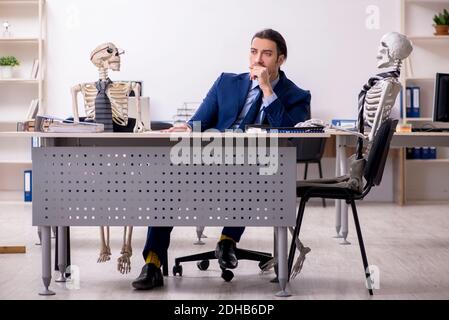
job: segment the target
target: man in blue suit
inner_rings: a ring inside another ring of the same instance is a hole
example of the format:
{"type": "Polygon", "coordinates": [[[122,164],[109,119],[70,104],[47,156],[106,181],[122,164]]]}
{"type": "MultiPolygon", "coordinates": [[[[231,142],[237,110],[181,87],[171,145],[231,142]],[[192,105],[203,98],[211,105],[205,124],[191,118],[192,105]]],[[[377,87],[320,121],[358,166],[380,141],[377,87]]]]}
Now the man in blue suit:
{"type": "MultiPolygon", "coordinates": [[[[273,127],[292,127],[298,123],[310,119],[310,105],[311,97],[310,92],[301,89],[286,77],[285,73],[280,69],[287,57],[287,45],[281,34],[271,29],[267,29],[257,33],[252,40],[250,54],[250,72],[238,75],[223,73],[214,84],[196,113],[188,123],[173,127],[169,132],[180,131],[191,131],[195,124],[200,122],[201,132],[213,128],[222,131],[230,129],[238,129],[245,130],[246,125],[255,124],[264,124],[273,127]]],[[[170,240],[171,227],[149,227],[143,255],[146,262],[139,277],[132,283],[133,287],[140,290],[148,290],[156,287],[163,286],[163,277],[160,269],[161,263],[166,256],[170,240]]],[[[235,269],[238,263],[235,253],[236,245],[240,240],[245,228],[233,228],[223,228],[221,239],[217,244],[216,253],[220,266],[227,269],[235,269]]]]}

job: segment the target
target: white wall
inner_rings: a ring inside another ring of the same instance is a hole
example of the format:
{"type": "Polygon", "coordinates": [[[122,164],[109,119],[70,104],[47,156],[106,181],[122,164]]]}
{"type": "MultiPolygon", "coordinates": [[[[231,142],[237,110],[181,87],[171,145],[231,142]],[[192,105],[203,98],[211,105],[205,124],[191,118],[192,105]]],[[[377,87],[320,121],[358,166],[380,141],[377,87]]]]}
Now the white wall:
{"type": "Polygon", "coordinates": [[[284,68],[288,76],[301,87],[311,90],[313,98],[313,117],[325,119],[355,117],[358,92],[367,79],[376,72],[376,54],[379,40],[384,33],[399,29],[399,0],[393,0],[275,0],[164,0],[47,0],[48,27],[47,112],[59,116],[71,115],[70,87],[77,83],[96,80],[99,76],[89,60],[89,53],[99,44],[110,40],[126,50],[120,74],[110,74],[113,80],[131,79],[144,81],[144,95],[151,97],[152,116],[154,120],[171,120],[177,109],[184,101],[201,101],[214,81],[221,72],[247,72],[250,39],[256,31],[268,27],[276,29],[283,34],[289,47],[289,58],[284,68]],[[373,5],[379,7],[380,29],[369,30],[366,25],[368,7],[373,5]]]}
{"type": "MultiPolygon", "coordinates": [[[[122,61],[122,72],[110,75],[113,80],[144,80],[144,96],[151,96],[151,116],[153,120],[171,120],[177,109],[184,101],[201,101],[220,72],[248,72],[248,58],[250,41],[253,34],[263,28],[273,28],[281,32],[287,40],[290,55],[284,68],[288,77],[301,87],[312,91],[312,117],[328,120],[334,118],[355,118],[357,110],[357,96],[364,83],[377,72],[376,65],[377,46],[382,35],[390,31],[398,31],[400,27],[400,0],[230,0],[224,1],[207,0],[47,0],[48,29],[47,112],[54,115],[64,117],[71,115],[70,87],[78,83],[98,80],[97,72],[89,60],[90,52],[99,44],[110,41],[127,51],[122,61]],[[367,27],[373,6],[379,10],[379,25],[374,30],[367,27]]],[[[389,165],[382,189],[374,196],[375,200],[393,201],[391,169],[389,165]]],[[[330,165],[325,169],[332,174],[333,170],[330,165]]]]}

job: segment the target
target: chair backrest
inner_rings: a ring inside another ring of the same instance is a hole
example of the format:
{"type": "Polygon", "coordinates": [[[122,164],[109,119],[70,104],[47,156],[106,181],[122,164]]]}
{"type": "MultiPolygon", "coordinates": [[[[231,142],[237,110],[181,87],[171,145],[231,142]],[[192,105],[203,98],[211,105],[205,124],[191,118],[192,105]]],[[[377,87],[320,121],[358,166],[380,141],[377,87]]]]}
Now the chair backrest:
{"type": "Polygon", "coordinates": [[[297,155],[297,163],[306,162],[316,162],[320,161],[323,155],[325,148],[326,142],[326,138],[310,138],[308,139],[292,139],[292,144],[296,145],[297,155]]]}
{"type": "Polygon", "coordinates": [[[364,176],[367,182],[367,187],[377,186],[381,183],[384,170],[390,147],[390,144],[397,125],[399,120],[388,119],[380,126],[373,140],[369,153],[367,161],[364,172],[364,176]]]}

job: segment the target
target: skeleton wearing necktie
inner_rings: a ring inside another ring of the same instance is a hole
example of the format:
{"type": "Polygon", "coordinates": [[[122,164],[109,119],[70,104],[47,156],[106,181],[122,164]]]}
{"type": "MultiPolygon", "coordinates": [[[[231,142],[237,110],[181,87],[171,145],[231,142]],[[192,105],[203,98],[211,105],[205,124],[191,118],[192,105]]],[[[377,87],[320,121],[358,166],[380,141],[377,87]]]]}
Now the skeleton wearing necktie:
{"type": "MultiPolygon", "coordinates": [[[[134,133],[140,133],[145,131],[144,125],[141,119],[140,98],[140,93],[141,89],[139,84],[134,82],[112,82],[108,76],[108,70],[120,71],[121,62],[120,55],[124,53],[111,43],[106,43],[97,47],[91,54],[91,62],[99,69],[99,81],[92,83],[83,83],[72,87],[72,107],[75,122],[79,122],[78,103],[77,97],[80,91],[83,97],[86,116],[86,122],[95,122],[104,124],[105,128],[105,132],[113,132],[113,123],[124,127],[128,125],[128,99],[131,92],[134,92],[136,98],[137,114],[136,124],[134,128],[134,133]]],[[[130,272],[132,251],[131,243],[133,227],[125,227],[121,255],[118,259],[118,270],[123,274],[130,272]]],[[[101,239],[101,248],[98,263],[109,261],[111,255],[109,234],[110,232],[109,227],[100,227],[101,239]]]]}

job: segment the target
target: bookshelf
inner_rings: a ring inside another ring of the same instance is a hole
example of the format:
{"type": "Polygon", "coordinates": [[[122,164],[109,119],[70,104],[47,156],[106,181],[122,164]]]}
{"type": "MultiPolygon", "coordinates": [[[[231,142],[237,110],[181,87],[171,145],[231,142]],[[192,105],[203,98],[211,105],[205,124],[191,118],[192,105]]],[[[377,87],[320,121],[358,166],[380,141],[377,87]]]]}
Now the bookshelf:
{"type": "MultiPolygon", "coordinates": [[[[2,117],[0,121],[0,132],[11,131],[16,131],[17,123],[25,121],[32,100],[37,99],[39,103],[39,110],[43,110],[45,103],[44,98],[45,74],[45,35],[46,31],[45,0],[0,0],[0,56],[14,56],[19,60],[20,66],[14,68],[12,78],[5,78],[0,75],[0,110],[2,117]],[[39,60],[39,71],[33,75],[32,71],[36,60],[39,60]],[[7,33],[3,24],[7,21],[10,25],[7,33]]],[[[0,142],[0,183],[0,193],[23,195],[23,174],[25,170],[31,169],[31,140],[10,138],[6,139],[2,138],[0,142]]]]}
{"type": "MultiPolygon", "coordinates": [[[[447,53],[449,49],[449,36],[434,36],[433,16],[444,9],[449,9],[449,0],[401,0],[401,31],[414,43],[414,51],[404,66],[404,70],[401,81],[404,89],[408,87],[420,87],[420,117],[407,117],[406,106],[409,102],[406,94],[404,94],[402,109],[402,123],[418,124],[429,123],[433,121],[433,109],[435,86],[435,73],[449,73],[449,57],[447,53]]],[[[449,200],[449,190],[437,181],[449,181],[449,148],[437,148],[437,159],[430,160],[412,159],[406,159],[406,150],[401,150],[400,167],[400,186],[399,203],[404,204],[410,202],[449,200]]]]}

